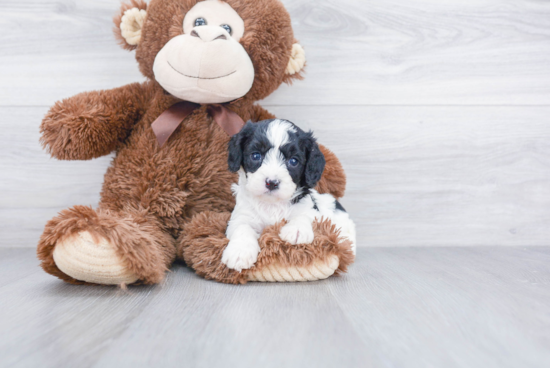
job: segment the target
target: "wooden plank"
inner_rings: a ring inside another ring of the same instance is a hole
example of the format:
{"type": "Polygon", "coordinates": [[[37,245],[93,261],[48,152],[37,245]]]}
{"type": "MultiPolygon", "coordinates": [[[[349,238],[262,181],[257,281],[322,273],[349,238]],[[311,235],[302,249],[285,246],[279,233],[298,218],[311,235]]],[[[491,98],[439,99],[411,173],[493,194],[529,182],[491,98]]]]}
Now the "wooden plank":
{"type": "Polygon", "coordinates": [[[1,285],[0,312],[0,367],[18,366],[139,367],[182,367],[282,367],[423,367],[506,368],[511,367],[542,368],[550,365],[550,346],[548,308],[550,301],[550,247],[475,247],[441,248],[360,248],[356,262],[345,276],[314,283],[226,285],[200,279],[191,270],[180,265],[174,267],[163,284],[153,287],[132,287],[126,292],[113,287],[93,287],[68,285],[44,273],[28,273],[38,264],[31,249],[0,250],[0,256],[10,252],[9,258],[0,257],[0,270],[20,277],[1,285]]]}
{"type": "Polygon", "coordinates": [[[363,345],[350,323],[341,312],[325,282],[302,284],[251,284],[244,286],[224,285],[203,280],[192,274],[192,270],[176,268],[172,283],[164,288],[162,296],[156,298],[141,315],[139,321],[113,344],[111,348],[97,363],[96,367],[143,367],[158,366],[167,367],[178,366],[183,362],[190,367],[333,367],[335,362],[347,367],[370,366],[375,356],[368,346],[363,345]]]}
{"type": "MultiPolygon", "coordinates": [[[[280,117],[289,119],[306,129],[313,129],[321,142],[332,148],[342,161],[348,176],[348,191],[343,203],[358,225],[359,246],[488,245],[548,245],[550,238],[550,147],[549,107],[356,107],[275,107],[270,109],[280,117]]],[[[87,162],[62,162],[48,158],[38,145],[38,124],[46,108],[0,108],[2,134],[0,138],[0,192],[0,246],[34,247],[46,222],[60,210],[76,204],[96,205],[104,173],[110,161],[109,157],[87,162]]]]}
{"type": "Polygon", "coordinates": [[[285,1],[293,19],[297,36],[305,46],[309,61],[307,77],[303,83],[298,83],[290,89],[284,87],[265,102],[269,104],[300,105],[317,105],[336,104],[340,105],[365,104],[425,105],[548,104],[550,100],[550,66],[547,62],[550,52],[548,45],[550,34],[550,3],[537,1],[472,0],[468,1],[402,0],[349,1],[333,0],[285,1]]]}
{"type": "Polygon", "coordinates": [[[116,87],[143,79],[138,70],[133,54],[124,51],[117,45],[112,32],[112,18],[120,7],[121,2],[113,0],[86,0],[82,1],[64,0],[59,1],[47,0],[8,0],[2,2],[6,9],[6,14],[0,23],[0,63],[3,67],[0,73],[0,99],[2,106],[21,105],[25,106],[50,105],[55,101],[84,91],[116,87]]]}
{"type": "MultiPolygon", "coordinates": [[[[291,14],[296,36],[305,47],[308,58],[307,79],[290,87],[282,87],[266,101],[266,105],[437,104],[506,104],[548,105],[550,98],[550,46],[550,3],[542,1],[479,0],[475,1],[393,0],[354,1],[350,0],[284,0],[291,14]]],[[[113,0],[46,0],[3,1],[4,14],[0,27],[0,101],[1,106],[42,105],[49,106],[56,100],[89,90],[112,88],[142,79],[132,54],[119,48],[113,39],[111,18],[117,11],[119,3],[113,0]]]]}
{"type": "Polygon", "coordinates": [[[2,295],[0,299],[0,329],[2,333],[0,337],[0,367],[27,367],[39,365],[45,367],[89,367],[100,358],[102,352],[111,345],[111,341],[122,333],[140,313],[144,306],[152,300],[154,294],[159,291],[160,287],[140,286],[126,292],[115,287],[87,286],[79,286],[67,284],[39,270],[38,261],[32,249],[16,249],[19,257],[8,259],[0,257],[0,271],[12,276],[12,282],[7,284],[0,282],[0,291],[2,295]]]}
{"type": "Polygon", "coordinates": [[[38,262],[33,249],[5,248],[0,247],[0,265],[4,265],[0,269],[0,289],[3,287],[30,275],[38,273],[43,274],[43,270],[38,266],[38,262]]]}
{"type": "Polygon", "coordinates": [[[477,248],[410,248],[362,249],[357,262],[344,278],[339,278],[328,284],[341,308],[350,320],[366,345],[397,367],[535,367],[542,368],[550,365],[550,345],[548,307],[550,300],[550,248],[477,248]]]}

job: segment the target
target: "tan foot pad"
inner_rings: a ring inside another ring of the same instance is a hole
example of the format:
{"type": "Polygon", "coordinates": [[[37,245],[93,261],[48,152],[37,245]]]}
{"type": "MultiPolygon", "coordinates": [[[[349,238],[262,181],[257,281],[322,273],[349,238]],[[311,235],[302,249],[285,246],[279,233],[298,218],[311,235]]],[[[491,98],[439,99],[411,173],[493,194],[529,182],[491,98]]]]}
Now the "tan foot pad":
{"type": "Polygon", "coordinates": [[[89,232],[85,231],[70,237],[60,240],[54,249],[53,256],[56,265],[61,271],[77,280],[98,284],[110,285],[131,284],[138,280],[138,277],[128,270],[127,270],[122,261],[115,251],[115,247],[105,239],[98,237],[100,242],[96,243],[89,232]]]}
{"type": "Polygon", "coordinates": [[[250,270],[247,276],[248,281],[267,282],[299,282],[321,280],[325,279],[333,275],[339,265],[339,258],[335,255],[330,257],[327,261],[318,261],[307,267],[284,267],[280,265],[270,265],[265,267],[260,270],[250,270]]]}

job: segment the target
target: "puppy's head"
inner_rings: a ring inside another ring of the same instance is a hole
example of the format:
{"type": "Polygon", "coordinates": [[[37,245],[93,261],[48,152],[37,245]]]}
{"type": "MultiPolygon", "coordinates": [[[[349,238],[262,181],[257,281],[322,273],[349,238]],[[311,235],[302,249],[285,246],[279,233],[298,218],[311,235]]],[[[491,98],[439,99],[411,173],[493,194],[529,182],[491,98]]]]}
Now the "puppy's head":
{"type": "Polygon", "coordinates": [[[290,200],[304,191],[315,186],[320,179],[325,165],[325,159],[318,146],[312,132],[306,133],[289,121],[276,119],[254,123],[248,122],[238,135],[233,136],[229,144],[229,168],[233,173],[242,168],[245,174],[246,182],[245,189],[254,195],[269,202],[290,200]]]}

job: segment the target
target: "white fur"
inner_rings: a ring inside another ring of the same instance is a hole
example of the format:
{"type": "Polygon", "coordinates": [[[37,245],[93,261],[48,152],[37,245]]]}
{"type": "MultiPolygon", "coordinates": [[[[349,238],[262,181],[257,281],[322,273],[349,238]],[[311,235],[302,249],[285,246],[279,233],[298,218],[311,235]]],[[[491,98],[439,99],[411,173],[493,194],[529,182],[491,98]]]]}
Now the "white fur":
{"type": "Polygon", "coordinates": [[[296,129],[294,127],[290,122],[283,120],[277,119],[270,123],[266,135],[273,146],[273,150],[279,152],[279,148],[285,144],[289,142],[289,137],[288,133],[291,132],[296,133],[296,129]]]}
{"type": "Polygon", "coordinates": [[[301,191],[294,183],[288,172],[284,158],[278,149],[288,141],[288,131],[295,131],[294,127],[286,121],[276,120],[270,124],[266,135],[274,147],[266,155],[261,167],[254,173],[246,173],[242,168],[239,172],[239,183],[233,185],[233,191],[236,197],[236,205],[228,225],[226,236],[230,241],[222,256],[222,262],[232,269],[239,271],[250,268],[255,264],[260,250],[258,240],[265,227],[287,220],[287,224],[282,228],[279,235],[281,239],[292,244],[310,244],[314,238],[312,224],[314,220],[330,219],[341,232],[342,237],[346,237],[352,241],[352,250],[355,255],[356,244],[355,226],[347,213],[336,209],[336,199],[329,194],[320,194],[314,189],[297,203],[293,204],[292,199],[299,195],[301,191]],[[265,187],[266,179],[280,181],[278,190],[271,192],[265,187]],[[316,204],[318,211],[313,208],[316,204]]]}
{"type": "Polygon", "coordinates": [[[296,132],[292,124],[283,120],[275,120],[269,126],[266,135],[273,147],[266,154],[261,166],[256,172],[248,174],[245,186],[248,191],[256,196],[262,197],[264,202],[268,202],[272,203],[289,200],[295,195],[297,188],[288,172],[285,160],[279,149],[289,141],[288,131],[296,132]],[[280,182],[278,190],[271,192],[265,187],[266,180],[276,180],[280,182]]]}

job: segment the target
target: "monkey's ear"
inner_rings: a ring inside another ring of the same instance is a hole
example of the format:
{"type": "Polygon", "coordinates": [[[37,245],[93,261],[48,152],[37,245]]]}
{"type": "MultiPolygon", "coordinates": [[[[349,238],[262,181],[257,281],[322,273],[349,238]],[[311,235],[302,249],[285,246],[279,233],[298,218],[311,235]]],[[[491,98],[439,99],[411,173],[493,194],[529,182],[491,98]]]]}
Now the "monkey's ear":
{"type": "Polygon", "coordinates": [[[123,48],[131,51],[132,50],[136,49],[140,42],[142,37],[142,29],[147,13],[147,3],[143,0],[131,0],[130,3],[124,3],[119,14],[113,18],[115,24],[114,31],[116,37],[123,48]]]}
{"type": "Polygon", "coordinates": [[[290,82],[290,79],[293,78],[302,79],[301,73],[305,67],[306,61],[306,56],[303,47],[297,42],[293,44],[291,52],[291,56],[285,72],[285,82],[290,82]]]}

